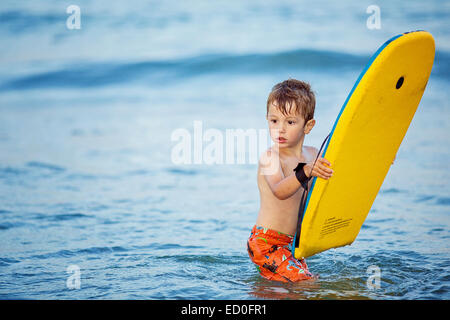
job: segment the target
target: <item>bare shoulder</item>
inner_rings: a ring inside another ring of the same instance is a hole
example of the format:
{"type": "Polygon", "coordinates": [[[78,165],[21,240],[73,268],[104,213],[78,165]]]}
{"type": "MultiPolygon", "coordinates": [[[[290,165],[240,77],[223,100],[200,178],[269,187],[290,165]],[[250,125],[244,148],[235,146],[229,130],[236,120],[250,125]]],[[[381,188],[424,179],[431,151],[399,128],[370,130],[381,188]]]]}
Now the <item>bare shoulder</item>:
{"type": "Polygon", "coordinates": [[[273,147],[269,148],[260,155],[259,162],[260,165],[266,165],[271,163],[275,161],[279,161],[279,154],[273,147]]]}
{"type": "Polygon", "coordinates": [[[260,155],[259,162],[259,166],[260,172],[264,175],[273,175],[279,172],[280,164],[280,159],[279,154],[276,149],[270,148],[269,148],[260,155]]]}
{"type": "Polygon", "coordinates": [[[308,156],[315,159],[317,156],[319,152],[320,151],[316,148],[312,146],[304,146],[305,150],[308,152],[308,156]]]}

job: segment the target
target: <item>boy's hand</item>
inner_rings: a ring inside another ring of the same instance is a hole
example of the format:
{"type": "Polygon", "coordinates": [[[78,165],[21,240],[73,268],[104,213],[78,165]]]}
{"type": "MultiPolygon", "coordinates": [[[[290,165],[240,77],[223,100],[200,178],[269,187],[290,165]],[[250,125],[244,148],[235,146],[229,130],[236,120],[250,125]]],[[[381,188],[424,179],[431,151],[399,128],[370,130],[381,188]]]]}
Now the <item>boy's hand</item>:
{"type": "Polygon", "coordinates": [[[312,176],[319,177],[327,180],[331,177],[334,171],[329,167],[331,167],[331,163],[326,159],[321,157],[319,157],[315,163],[315,165],[314,166],[314,162],[309,163],[304,166],[303,169],[307,177],[310,178],[310,173],[311,175],[312,176]]]}

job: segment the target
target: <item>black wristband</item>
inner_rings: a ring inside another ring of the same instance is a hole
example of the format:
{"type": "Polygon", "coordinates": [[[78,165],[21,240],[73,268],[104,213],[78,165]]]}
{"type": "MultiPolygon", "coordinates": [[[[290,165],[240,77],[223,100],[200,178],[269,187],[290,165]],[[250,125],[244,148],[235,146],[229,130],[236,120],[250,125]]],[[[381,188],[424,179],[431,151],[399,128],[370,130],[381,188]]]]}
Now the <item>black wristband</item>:
{"type": "Polygon", "coordinates": [[[297,180],[298,180],[304,189],[307,189],[308,185],[307,185],[310,178],[307,177],[303,169],[303,167],[307,164],[305,163],[299,163],[295,169],[294,169],[297,180]]]}

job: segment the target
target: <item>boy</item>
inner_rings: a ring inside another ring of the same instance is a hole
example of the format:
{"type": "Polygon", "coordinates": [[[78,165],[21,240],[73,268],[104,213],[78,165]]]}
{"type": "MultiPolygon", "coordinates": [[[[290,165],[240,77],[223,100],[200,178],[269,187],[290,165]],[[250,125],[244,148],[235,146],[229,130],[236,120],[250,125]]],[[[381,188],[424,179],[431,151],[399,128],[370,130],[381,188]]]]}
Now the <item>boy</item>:
{"type": "Polygon", "coordinates": [[[257,182],[260,194],[260,208],[256,224],[253,228],[247,244],[249,256],[262,276],[266,279],[287,282],[292,282],[313,278],[304,260],[299,261],[293,257],[291,252],[293,239],[296,232],[299,204],[302,192],[307,186],[311,187],[313,176],[325,179],[329,179],[332,175],[331,163],[326,159],[319,157],[315,163],[318,151],[315,147],[303,146],[305,135],[309,133],[315,124],[314,116],[315,102],[315,97],[308,84],[294,79],[289,79],[274,86],[268,98],[267,105],[267,118],[269,125],[270,135],[274,145],[262,155],[259,162],[257,182]]]}

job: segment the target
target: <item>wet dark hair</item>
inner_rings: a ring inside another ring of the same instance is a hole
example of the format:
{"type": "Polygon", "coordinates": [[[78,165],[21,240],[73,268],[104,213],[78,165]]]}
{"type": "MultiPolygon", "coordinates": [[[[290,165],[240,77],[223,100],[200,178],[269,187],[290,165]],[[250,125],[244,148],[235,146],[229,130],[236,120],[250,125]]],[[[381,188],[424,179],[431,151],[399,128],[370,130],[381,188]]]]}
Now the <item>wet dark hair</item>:
{"type": "Polygon", "coordinates": [[[275,85],[269,95],[267,102],[267,116],[268,114],[270,105],[276,106],[284,115],[288,115],[288,110],[292,112],[294,110],[296,114],[301,114],[304,118],[306,122],[314,118],[315,102],[315,96],[309,84],[305,82],[289,78],[291,79],[286,80],[275,85]],[[291,108],[295,106],[295,109],[291,108]]]}

